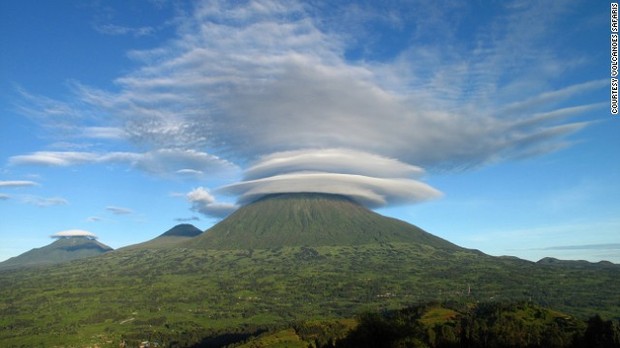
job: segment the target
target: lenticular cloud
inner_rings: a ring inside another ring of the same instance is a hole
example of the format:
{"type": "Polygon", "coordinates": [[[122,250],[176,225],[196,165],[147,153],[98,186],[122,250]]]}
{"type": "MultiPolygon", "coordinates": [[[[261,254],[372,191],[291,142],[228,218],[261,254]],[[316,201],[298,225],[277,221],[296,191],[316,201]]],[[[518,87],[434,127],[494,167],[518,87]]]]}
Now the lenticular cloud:
{"type": "Polygon", "coordinates": [[[63,238],[80,237],[84,237],[92,239],[97,239],[97,237],[94,233],[82,230],[68,230],[64,231],[58,232],[49,237],[59,239],[63,238]]]}
{"type": "Polygon", "coordinates": [[[236,195],[240,204],[251,202],[269,194],[306,192],[336,194],[346,196],[359,203],[370,208],[375,208],[387,205],[417,203],[442,196],[439,191],[424,183],[414,179],[424,174],[421,168],[403,163],[397,160],[357,151],[341,149],[322,149],[320,150],[305,150],[276,153],[264,157],[246,170],[243,181],[220,188],[219,192],[236,195]]]}

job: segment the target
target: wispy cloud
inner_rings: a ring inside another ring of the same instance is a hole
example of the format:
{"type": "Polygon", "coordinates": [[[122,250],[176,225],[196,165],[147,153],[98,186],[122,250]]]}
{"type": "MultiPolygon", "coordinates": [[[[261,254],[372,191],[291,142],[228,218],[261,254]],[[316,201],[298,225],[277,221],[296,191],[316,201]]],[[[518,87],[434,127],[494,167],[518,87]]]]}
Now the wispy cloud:
{"type": "Polygon", "coordinates": [[[200,221],[200,218],[196,216],[191,216],[193,217],[185,218],[176,218],[175,221],[180,222],[187,222],[196,221],[200,221]]]}
{"type": "Polygon", "coordinates": [[[49,207],[56,206],[67,205],[70,203],[66,199],[59,197],[55,197],[47,198],[36,196],[29,195],[25,195],[21,197],[21,198],[24,203],[34,205],[40,207],[49,207]]]}
{"type": "Polygon", "coordinates": [[[7,200],[11,198],[11,196],[6,194],[0,193],[0,200],[7,200]]]}
{"type": "MultiPolygon", "coordinates": [[[[196,143],[205,143],[247,159],[277,151],[322,147],[351,148],[382,155],[429,167],[471,165],[549,151],[557,148],[548,144],[583,127],[583,124],[553,124],[546,120],[531,118],[534,113],[553,111],[551,102],[564,101],[586,88],[603,88],[600,82],[587,82],[583,85],[544,90],[537,95],[502,95],[502,80],[519,77],[488,75],[505,71],[499,64],[509,58],[514,70],[532,70],[541,64],[532,59],[525,62],[507,56],[506,46],[513,47],[513,32],[487,42],[489,49],[453,50],[454,59],[426,61],[415,52],[427,51],[428,41],[397,57],[395,61],[352,63],[340,58],[348,46],[333,35],[300,7],[285,8],[280,2],[271,2],[259,10],[252,6],[230,6],[215,2],[209,2],[199,7],[181,29],[182,39],[170,48],[133,53],[147,63],[146,69],[116,80],[125,89],[118,95],[90,90],[87,95],[93,103],[129,106],[129,133],[145,141],[167,144],[172,133],[196,143]],[[395,67],[394,75],[401,72],[402,57],[407,57],[413,75],[406,79],[393,77],[389,83],[384,81],[385,64],[395,67]],[[466,66],[462,78],[445,80],[439,75],[458,61],[464,61],[466,66]],[[513,104],[513,118],[503,118],[505,104],[513,104]],[[484,65],[467,57],[472,51],[484,56],[484,65]],[[436,73],[425,80],[418,68],[436,73]],[[458,99],[451,102],[445,97],[457,95],[458,99]],[[154,99],[151,92],[167,97],[154,99]],[[412,85],[410,79],[427,82],[412,85]],[[181,118],[175,110],[185,108],[181,118]],[[141,104],[142,109],[130,108],[141,104]]],[[[527,46],[527,40],[549,28],[540,23],[534,31],[517,20],[534,11],[533,7],[524,14],[522,10],[509,21],[517,32],[524,32],[519,45],[527,46]]],[[[538,47],[528,47],[528,52],[538,51],[538,47]]],[[[447,50],[431,45],[443,54],[447,50]]]]}
{"type": "Polygon", "coordinates": [[[153,27],[148,26],[140,27],[131,27],[123,26],[112,24],[103,24],[99,25],[94,25],[95,30],[102,34],[118,36],[116,35],[131,35],[135,37],[139,37],[151,35],[157,30],[153,27]]]}
{"type": "Polygon", "coordinates": [[[128,215],[133,214],[133,210],[127,208],[115,206],[107,206],[105,209],[110,212],[116,215],[128,215]]]}

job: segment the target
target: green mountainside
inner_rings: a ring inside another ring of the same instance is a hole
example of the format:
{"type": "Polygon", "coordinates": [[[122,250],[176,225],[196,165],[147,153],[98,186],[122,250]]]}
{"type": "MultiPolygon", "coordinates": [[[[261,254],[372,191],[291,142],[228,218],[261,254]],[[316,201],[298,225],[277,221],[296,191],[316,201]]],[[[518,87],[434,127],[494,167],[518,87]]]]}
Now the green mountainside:
{"type": "Polygon", "coordinates": [[[36,248],[0,263],[0,269],[5,269],[39,265],[56,264],[78,259],[89,257],[98,256],[114,249],[93,239],[86,237],[71,237],[69,238],[61,238],[46,246],[40,248],[36,248]]]}
{"type": "Polygon", "coordinates": [[[193,248],[216,249],[260,249],[290,246],[333,246],[340,245],[344,246],[394,242],[420,244],[439,249],[456,251],[464,249],[426,232],[417,227],[399,220],[382,216],[342,196],[322,194],[302,194],[285,194],[269,196],[241,208],[226,219],[214,226],[206,233],[186,243],[185,246],[193,248]]]}
{"type": "Polygon", "coordinates": [[[80,346],[119,347],[124,341],[127,347],[137,346],[144,341],[157,342],[163,347],[217,347],[244,341],[254,335],[308,321],[343,320],[367,312],[384,313],[427,302],[472,304],[520,301],[545,306],[583,320],[597,313],[607,318],[620,318],[620,265],[594,264],[582,268],[581,263],[548,262],[536,263],[514,258],[488,256],[478,251],[461,248],[406,223],[383,217],[341,197],[303,194],[268,197],[243,207],[210,230],[177,244],[164,247],[124,248],[95,257],[55,266],[0,271],[0,347],[39,346],[80,346]]]}

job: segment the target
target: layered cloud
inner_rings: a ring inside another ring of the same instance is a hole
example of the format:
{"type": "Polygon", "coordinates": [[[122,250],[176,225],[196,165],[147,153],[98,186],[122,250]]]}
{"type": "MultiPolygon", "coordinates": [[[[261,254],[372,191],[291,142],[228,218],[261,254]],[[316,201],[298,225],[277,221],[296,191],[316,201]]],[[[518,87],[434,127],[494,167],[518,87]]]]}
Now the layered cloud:
{"type": "MultiPolygon", "coordinates": [[[[588,125],[587,115],[602,109],[605,103],[581,104],[576,96],[604,91],[608,80],[583,81],[566,86],[562,77],[584,64],[562,41],[565,26],[556,26],[567,6],[532,3],[497,3],[499,16],[465,24],[467,34],[444,23],[459,23],[463,11],[477,12],[476,5],[454,5],[455,11],[444,11],[446,4],[396,3],[376,7],[374,3],[322,5],[299,2],[260,0],[237,3],[215,0],[198,2],[191,10],[178,12],[176,37],[153,49],[131,51],[128,56],[140,66],[115,80],[116,90],[104,90],[72,82],[75,101],[59,101],[22,92],[28,103],[21,110],[49,126],[90,138],[127,141],[151,148],[147,153],[119,152],[39,152],[11,157],[11,164],[39,164],[59,166],[92,163],[121,163],[152,173],[170,173],[187,177],[200,177],[222,168],[244,169],[244,179],[212,192],[237,195],[241,204],[270,193],[311,191],[347,195],[370,207],[420,202],[441,196],[439,191],[419,181],[425,167],[430,172],[459,170],[501,161],[543,154],[572,145],[568,136],[588,125]],[[458,36],[468,34],[467,45],[458,36]]],[[[207,189],[198,188],[186,195],[194,210],[207,215],[225,216],[235,205],[219,203],[207,189]]],[[[107,27],[104,33],[139,33],[118,27],[107,27]]]]}
{"type": "Polygon", "coordinates": [[[404,177],[418,177],[425,172],[422,168],[404,163],[397,160],[359,151],[343,149],[318,149],[314,150],[300,150],[275,153],[263,157],[244,171],[244,180],[250,180],[259,179],[281,174],[300,172],[320,172],[346,174],[355,174],[385,178],[404,177]]]}
{"type": "Polygon", "coordinates": [[[403,163],[397,160],[357,151],[338,149],[325,149],[321,150],[305,150],[276,153],[264,157],[245,171],[243,181],[221,188],[217,191],[238,196],[241,204],[251,202],[270,194],[301,192],[327,193],[348,196],[359,203],[372,208],[396,204],[416,203],[440,197],[441,192],[413,178],[424,174],[421,168],[403,163]]]}
{"type": "Polygon", "coordinates": [[[58,232],[50,236],[52,238],[61,238],[80,237],[87,237],[93,239],[97,239],[97,237],[94,233],[83,230],[68,230],[64,231],[58,232]]]}

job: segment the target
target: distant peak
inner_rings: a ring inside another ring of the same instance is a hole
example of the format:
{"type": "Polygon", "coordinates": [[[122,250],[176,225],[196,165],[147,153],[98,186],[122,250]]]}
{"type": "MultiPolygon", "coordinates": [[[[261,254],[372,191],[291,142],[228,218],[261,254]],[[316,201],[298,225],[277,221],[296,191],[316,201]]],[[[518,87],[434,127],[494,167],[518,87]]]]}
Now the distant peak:
{"type": "Polygon", "coordinates": [[[198,229],[198,228],[191,224],[180,224],[173,227],[167,231],[162,234],[161,237],[166,236],[174,236],[193,237],[201,234],[202,230],[198,229]]]}

